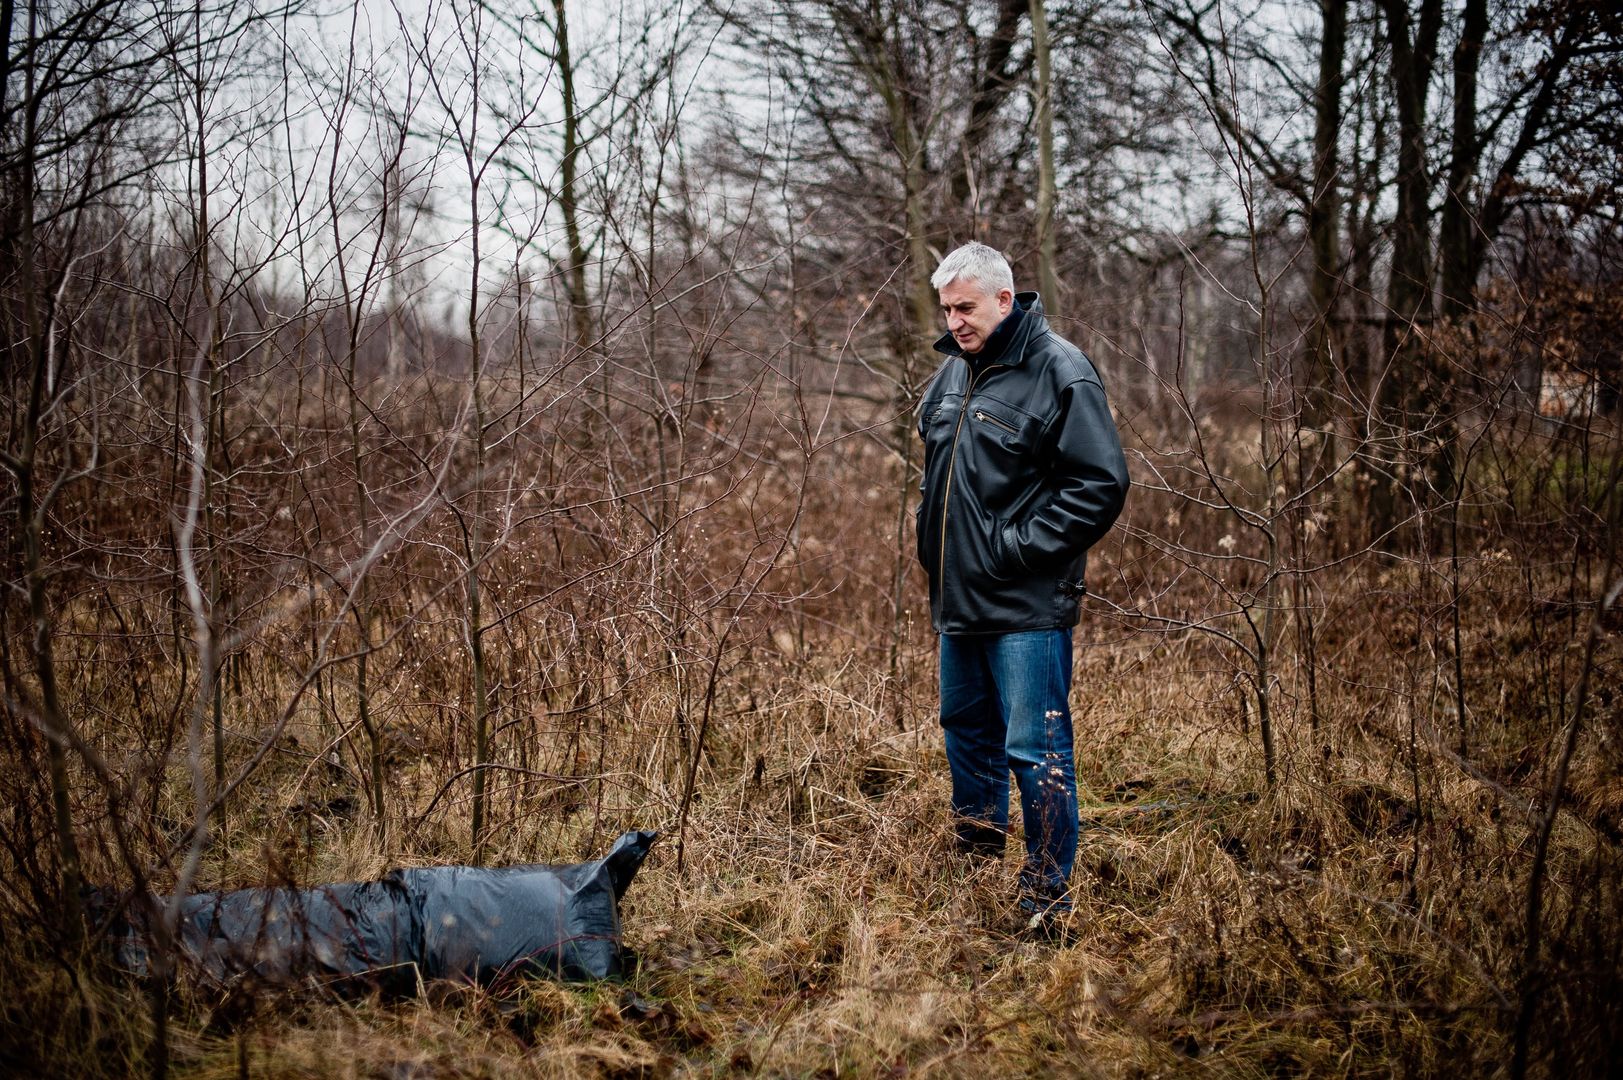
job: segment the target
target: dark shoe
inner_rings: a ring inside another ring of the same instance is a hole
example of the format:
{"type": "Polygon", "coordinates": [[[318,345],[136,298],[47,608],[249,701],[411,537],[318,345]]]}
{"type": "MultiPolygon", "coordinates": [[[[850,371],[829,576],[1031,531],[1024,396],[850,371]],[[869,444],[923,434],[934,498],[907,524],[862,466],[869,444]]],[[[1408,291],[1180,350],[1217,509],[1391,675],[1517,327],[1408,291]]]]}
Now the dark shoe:
{"type": "Polygon", "coordinates": [[[1046,941],[1054,941],[1067,932],[1063,929],[1069,924],[1072,906],[1068,893],[1061,885],[1057,895],[1031,880],[1028,874],[1023,873],[1018,908],[1026,922],[1021,933],[1027,936],[1046,941]]]}
{"type": "MultiPolygon", "coordinates": [[[[1028,940],[1061,946],[1071,943],[1076,937],[1072,910],[1068,904],[1061,906],[1056,905],[1040,908],[1033,904],[1026,921],[1019,935],[1028,940]]],[[[1022,913],[1027,912],[1026,901],[1022,900],[1022,913]]]]}

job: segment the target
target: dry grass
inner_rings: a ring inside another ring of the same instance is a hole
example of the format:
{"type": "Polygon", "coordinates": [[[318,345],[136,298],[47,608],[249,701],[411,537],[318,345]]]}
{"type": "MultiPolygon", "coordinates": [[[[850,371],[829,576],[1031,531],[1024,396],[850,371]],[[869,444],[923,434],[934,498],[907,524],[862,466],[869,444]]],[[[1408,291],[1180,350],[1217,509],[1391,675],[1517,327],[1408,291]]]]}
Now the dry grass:
{"type": "MultiPolygon", "coordinates": [[[[1582,613],[1602,574],[1591,553],[1547,551],[1551,532],[1501,533],[1462,560],[1467,750],[1450,683],[1447,559],[1353,560],[1315,579],[1317,732],[1298,641],[1285,637],[1273,690],[1281,770],[1273,789],[1264,784],[1254,714],[1236,690],[1236,657],[1198,635],[1154,633],[1091,602],[1079,633],[1074,703],[1085,828],[1075,881],[1077,907],[1062,941],[1031,940],[1012,904],[1017,838],[1002,865],[967,866],[951,852],[945,761],[934,716],[934,658],[912,581],[895,685],[887,681],[895,488],[871,481],[885,458],[859,445],[840,466],[807,469],[801,533],[754,595],[732,585],[782,530],[794,485],[771,469],[687,489],[693,501],[732,494],[667,535],[668,574],[649,580],[644,562],[614,563],[641,542],[630,510],[601,505],[589,527],[514,532],[488,559],[492,609],[521,611],[486,633],[497,732],[486,861],[576,861],[631,826],[666,829],[625,903],[626,933],[642,964],[625,982],[585,987],[534,982],[496,992],[435,986],[412,1001],[335,1001],[318,988],[225,1003],[182,984],[168,1008],[173,1074],[200,1077],[856,1076],[1489,1075],[1506,1067],[1518,1005],[1532,994],[1535,1073],[1604,1075],[1619,1050],[1623,778],[1616,616],[1599,648],[1592,703],[1547,868],[1542,978],[1525,981],[1525,913],[1534,839],[1582,650],[1582,613]],[[611,565],[537,608],[521,604],[581,560],[611,565]],[[675,831],[694,754],[697,780],[684,832],[675,831]]],[[[378,571],[372,598],[383,644],[370,657],[369,694],[387,782],[382,828],[366,799],[370,744],[358,727],[353,662],[330,666],[277,727],[311,656],[311,629],[344,614],[322,608],[265,626],[227,671],[230,764],[275,745],[234,799],[200,874],[200,888],[371,878],[391,866],[469,861],[470,682],[454,560],[415,540],[378,571]]],[[[2,778],[16,809],[7,825],[0,949],[8,975],[0,1066],[19,1074],[114,1077],[146,1070],[153,1031],[144,989],[52,956],[48,805],[36,739],[10,726],[2,778]]],[[[162,584],[112,600],[85,588],[63,601],[59,656],[80,731],[130,784],[124,823],[161,889],[175,866],[155,857],[183,833],[193,809],[180,725],[192,679],[162,584]]],[[[1152,592],[1164,609],[1198,610],[1211,596],[1126,538],[1100,550],[1093,573],[1113,600],[1152,592]]],[[[73,781],[92,879],[129,884],[102,787],[82,770],[73,781]]],[[[1217,551],[1225,524],[1183,525],[1191,550],[1217,551]]],[[[1142,494],[1134,521],[1171,521],[1165,497],[1142,494]]]]}
{"type": "MultiPolygon", "coordinates": [[[[1528,833],[1509,802],[1426,752],[1425,811],[1417,818],[1377,717],[1368,736],[1346,733],[1321,757],[1296,738],[1288,781],[1263,792],[1255,752],[1194,662],[1133,641],[1084,648],[1078,674],[1078,728],[1087,821],[1069,939],[1057,944],[1026,939],[1012,905],[1014,859],[977,869],[954,858],[948,839],[944,758],[919,685],[903,732],[884,728],[858,658],[823,656],[779,669],[802,678],[799,697],[766,732],[796,732],[775,748],[738,730],[720,730],[677,870],[675,836],[666,836],[627,898],[626,931],[643,964],[626,983],[580,988],[533,982],[503,995],[435,988],[425,1000],[330,1002],[314,991],[266,1001],[224,1022],[209,999],[177,1001],[172,1045],[177,1075],[296,1077],[759,1075],[1340,1075],[1488,1073],[1505,1061],[1528,833]],[[845,673],[821,683],[809,670],[845,673]]],[[[460,812],[416,828],[398,819],[381,849],[362,812],[295,823],[245,808],[209,875],[225,883],[278,874],[306,881],[371,875],[392,862],[467,858],[460,812]]],[[[20,958],[7,1021],[15,1057],[50,1072],[119,1074],[139,1067],[148,1028],[136,990],[93,980],[72,991],[44,957],[20,958]],[[45,1006],[82,1013],[41,1027],[45,1006]]],[[[518,797],[498,836],[492,858],[570,857],[589,843],[590,815],[518,797]]],[[[1570,902],[1590,902],[1585,864],[1616,867],[1615,848],[1570,818],[1559,829],[1555,882],[1570,902]]],[[[601,818],[618,824],[670,824],[672,790],[638,791],[639,808],[605,807],[601,818]]],[[[1585,790],[1609,792],[1598,757],[1581,770],[1585,790]]],[[[913,652],[914,678],[928,677],[927,654],[913,652]]],[[[287,768],[284,783],[310,785],[304,770],[287,768]]]]}

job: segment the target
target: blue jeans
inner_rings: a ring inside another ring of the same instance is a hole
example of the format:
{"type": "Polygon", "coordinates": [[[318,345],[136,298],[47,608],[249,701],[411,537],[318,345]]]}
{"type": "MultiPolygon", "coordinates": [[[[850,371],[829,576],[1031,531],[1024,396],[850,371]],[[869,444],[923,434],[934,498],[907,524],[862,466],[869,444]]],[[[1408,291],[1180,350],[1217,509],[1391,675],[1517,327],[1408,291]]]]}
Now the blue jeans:
{"type": "Polygon", "coordinates": [[[1052,629],[996,635],[940,635],[940,711],[952,781],[952,804],[960,849],[975,853],[1001,855],[1008,826],[1009,773],[1013,770],[1020,793],[1027,852],[1020,879],[1022,900],[1039,904],[1062,903],[1075,858],[1078,824],[1072,724],[1068,704],[1072,670],[1071,630],[1052,629]]]}

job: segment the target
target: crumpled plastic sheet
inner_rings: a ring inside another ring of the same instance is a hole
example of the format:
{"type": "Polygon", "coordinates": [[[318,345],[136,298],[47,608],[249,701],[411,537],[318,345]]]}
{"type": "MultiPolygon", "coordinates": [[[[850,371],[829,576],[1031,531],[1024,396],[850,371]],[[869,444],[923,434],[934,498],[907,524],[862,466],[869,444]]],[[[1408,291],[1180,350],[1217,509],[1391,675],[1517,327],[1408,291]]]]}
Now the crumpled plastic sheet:
{"type": "MultiPolygon", "coordinates": [[[[379,988],[407,994],[428,980],[449,980],[490,985],[514,975],[542,974],[568,980],[604,979],[625,973],[618,905],[658,834],[633,830],[620,836],[602,859],[571,865],[522,865],[494,868],[451,866],[397,870],[374,882],[333,884],[306,888],[258,888],[183,897],[176,936],[181,966],[224,988],[243,981],[287,986],[315,978],[341,988],[379,988]]],[[[140,976],[150,975],[152,939],[146,916],[134,913],[110,933],[117,965],[140,976]]]]}

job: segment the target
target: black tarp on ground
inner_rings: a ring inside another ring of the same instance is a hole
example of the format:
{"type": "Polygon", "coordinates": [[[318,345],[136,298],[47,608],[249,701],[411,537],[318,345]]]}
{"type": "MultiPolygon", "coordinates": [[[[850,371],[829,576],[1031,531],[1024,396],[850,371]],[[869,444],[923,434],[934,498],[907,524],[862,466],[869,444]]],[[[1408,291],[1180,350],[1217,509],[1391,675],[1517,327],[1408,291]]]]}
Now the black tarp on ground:
{"type": "MultiPolygon", "coordinates": [[[[546,974],[567,979],[602,979],[623,973],[618,904],[658,834],[636,830],[621,835],[605,857],[588,863],[487,868],[456,866],[396,870],[375,882],[335,884],[302,889],[267,888],[189,895],[182,900],[177,935],[181,965],[224,987],[245,979],[284,986],[310,978],[409,993],[420,981],[441,979],[488,984],[513,974],[546,974]]],[[[111,934],[118,965],[139,975],[148,975],[152,939],[146,916],[135,914],[111,934]]]]}

